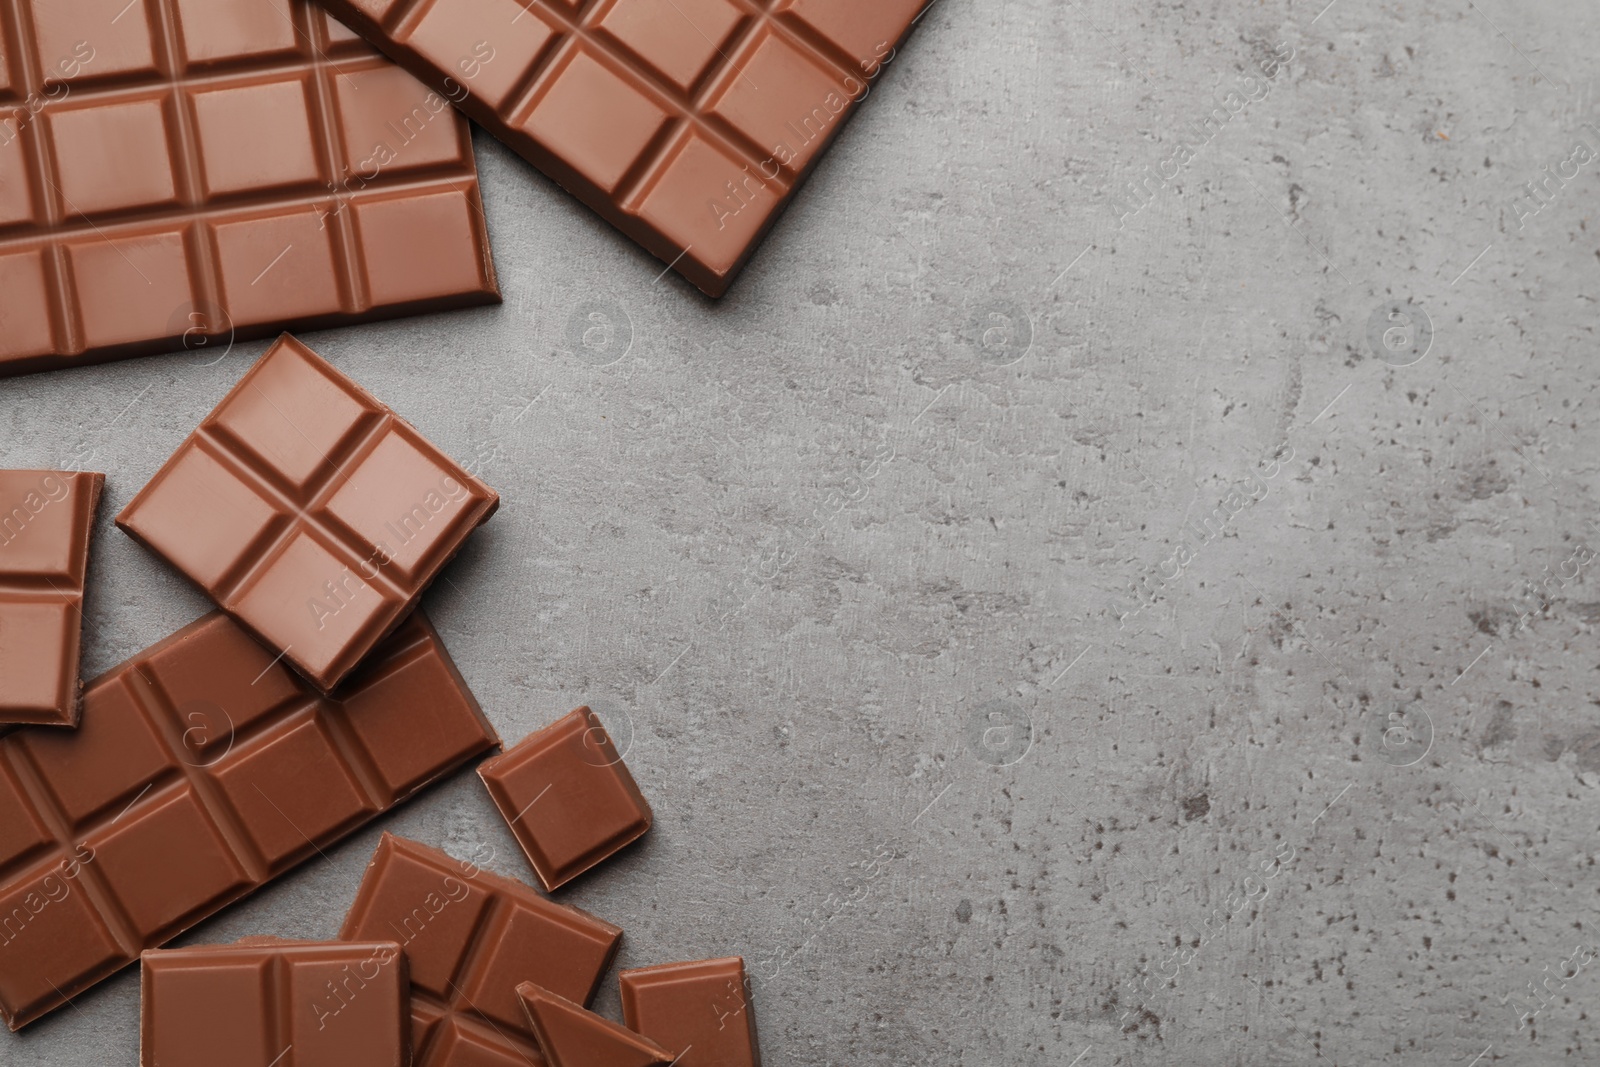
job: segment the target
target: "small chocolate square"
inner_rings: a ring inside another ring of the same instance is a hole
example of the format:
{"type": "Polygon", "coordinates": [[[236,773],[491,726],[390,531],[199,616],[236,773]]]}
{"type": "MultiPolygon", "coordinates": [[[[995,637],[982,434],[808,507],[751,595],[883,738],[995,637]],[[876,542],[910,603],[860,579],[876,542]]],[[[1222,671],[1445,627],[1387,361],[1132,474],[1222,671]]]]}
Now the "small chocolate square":
{"type": "Polygon", "coordinates": [[[742,957],[717,959],[664,965],[623,971],[619,977],[624,1018],[630,1029],[654,1041],[678,1056],[674,1067],[761,1067],[761,1058],[748,981],[742,957]]]}
{"type": "Polygon", "coordinates": [[[583,706],[502,755],[479,766],[479,774],[547,891],[552,891],[579,876],[646,834],[652,825],[652,812],[597,715],[583,706]]]}

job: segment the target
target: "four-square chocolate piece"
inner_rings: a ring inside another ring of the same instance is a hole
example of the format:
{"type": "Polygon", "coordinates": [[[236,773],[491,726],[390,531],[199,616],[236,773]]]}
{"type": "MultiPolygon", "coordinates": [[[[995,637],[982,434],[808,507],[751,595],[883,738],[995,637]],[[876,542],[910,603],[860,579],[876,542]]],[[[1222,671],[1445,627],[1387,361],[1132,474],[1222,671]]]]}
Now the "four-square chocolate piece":
{"type": "Polygon", "coordinates": [[[517,985],[530,980],[574,1002],[589,1004],[619,945],[623,931],[584,912],[548,900],[521,883],[491,873],[422,844],[384,834],[340,935],[345,940],[394,939],[401,944],[410,962],[415,1067],[523,1067],[539,1063],[538,1045],[517,993],[517,985]]]}
{"type": "Polygon", "coordinates": [[[120,527],[176,566],[226,610],[325,692],[337,685],[406,615],[472,530],[494,513],[500,498],[368,393],[297,340],[285,334],[257,363],[117,518],[120,527]]]}
{"type": "Polygon", "coordinates": [[[407,965],[399,945],[392,942],[352,943],[316,943],[253,937],[234,945],[146,951],[141,958],[141,1067],[410,1067],[407,965]]]}
{"type": "Polygon", "coordinates": [[[479,774],[547,892],[557,889],[643,836],[652,824],[652,812],[597,715],[583,706],[503,754],[480,765],[479,774]]]}
{"type": "Polygon", "coordinates": [[[549,1067],[670,1067],[673,1055],[654,1042],[532,983],[518,985],[517,993],[549,1067]]]}
{"type": "Polygon", "coordinates": [[[102,474],[43,471],[0,471],[0,728],[8,724],[77,725],[81,690],[79,667],[85,579],[93,522],[104,479],[102,474]]]}
{"type": "Polygon", "coordinates": [[[620,981],[624,1017],[628,1027],[678,1055],[674,1067],[760,1067],[761,1058],[749,985],[742,959],[738,957],[649,967],[622,971],[620,981]]]}

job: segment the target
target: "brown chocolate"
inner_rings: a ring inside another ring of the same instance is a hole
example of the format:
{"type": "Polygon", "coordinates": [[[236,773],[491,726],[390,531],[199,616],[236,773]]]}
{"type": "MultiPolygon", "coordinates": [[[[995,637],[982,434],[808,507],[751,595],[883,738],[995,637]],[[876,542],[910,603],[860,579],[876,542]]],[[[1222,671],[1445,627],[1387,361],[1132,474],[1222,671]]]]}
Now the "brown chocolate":
{"type": "Polygon", "coordinates": [[[79,665],[88,551],[97,504],[104,482],[103,474],[44,471],[0,471],[0,724],[77,725],[81,690],[79,665]]]}
{"type": "Polygon", "coordinates": [[[407,967],[401,948],[393,942],[353,943],[291,942],[262,937],[231,945],[148,951],[142,955],[141,1067],[410,1067],[407,967]]]}
{"type": "Polygon", "coordinates": [[[643,836],[652,824],[652,812],[596,714],[583,706],[503,754],[480,765],[477,771],[547,892],[557,889],[643,836]]]}
{"type": "Polygon", "coordinates": [[[549,1067],[670,1067],[673,1055],[654,1042],[532,983],[522,983],[516,990],[549,1067]]]}
{"type": "Polygon", "coordinates": [[[722,295],[914,25],[925,0],[401,0],[324,0],[327,8],[433,87],[458,100],[460,109],[712,297],[722,295]]]}
{"type": "Polygon", "coordinates": [[[676,1067],[760,1067],[761,1059],[749,984],[742,959],[737,957],[625,970],[619,976],[624,1017],[629,1027],[677,1054],[676,1067]]]}
{"type": "Polygon", "coordinates": [[[25,727],[0,740],[0,1014],[13,1030],[24,1026],[307,859],[499,742],[426,618],[417,611],[332,698],[321,696],[224,614],[208,615],[97,679],[85,689],[82,723],[75,732],[25,727]]]}
{"type": "Polygon", "coordinates": [[[176,566],[227,611],[326,692],[338,684],[379,641],[402,620],[472,530],[496,511],[499,497],[369,394],[297,340],[285,334],[257,363],[117,518],[117,525],[176,566]]]}
{"type": "Polygon", "coordinates": [[[189,346],[223,348],[228,340],[499,301],[468,128],[446,98],[431,92],[306,0],[21,0],[0,5],[0,293],[0,377],[189,346]]]}
{"type": "Polygon", "coordinates": [[[384,834],[340,935],[345,940],[395,939],[402,945],[410,962],[416,1067],[526,1067],[542,1063],[535,1038],[517,994],[517,985],[530,980],[577,1003],[589,1004],[620,943],[622,930],[583,912],[548,900],[526,886],[419,843],[384,834]]]}

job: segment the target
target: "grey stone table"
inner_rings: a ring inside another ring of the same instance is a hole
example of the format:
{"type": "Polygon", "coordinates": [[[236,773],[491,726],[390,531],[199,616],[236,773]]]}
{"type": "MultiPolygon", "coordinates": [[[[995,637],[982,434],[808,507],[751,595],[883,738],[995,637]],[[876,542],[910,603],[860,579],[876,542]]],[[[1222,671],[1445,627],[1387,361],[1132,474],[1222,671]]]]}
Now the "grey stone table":
{"type": "MultiPolygon", "coordinates": [[[[735,953],[750,959],[769,1067],[1593,1063],[1600,1054],[1596,833],[1600,815],[1596,372],[1600,14],[1579,0],[1224,0],[1203,4],[1065,0],[942,0],[725,301],[705,301],[486,136],[477,140],[505,306],[307,336],[311,344],[497,485],[506,502],[426,600],[465,675],[508,740],[587,701],[632,737],[628,760],[658,814],[652,835],[562,894],[627,929],[621,966],[735,953]]],[[[99,671],[200,615],[205,604],[176,574],[111,527],[110,519],[266,346],[177,355],[0,383],[0,464],[89,466],[110,476],[93,563],[87,668],[99,671]]],[[[376,826],[184,939],[333,935],[379,835],[376,826]]],[[[0,1046],[6,1067],[135,1063],[138,983],[130,972],[0,1046]]],[[[488,844],[499,872],[529,875],[484,791],[469,773],[379,824],[468,855],[488,844]]]]}

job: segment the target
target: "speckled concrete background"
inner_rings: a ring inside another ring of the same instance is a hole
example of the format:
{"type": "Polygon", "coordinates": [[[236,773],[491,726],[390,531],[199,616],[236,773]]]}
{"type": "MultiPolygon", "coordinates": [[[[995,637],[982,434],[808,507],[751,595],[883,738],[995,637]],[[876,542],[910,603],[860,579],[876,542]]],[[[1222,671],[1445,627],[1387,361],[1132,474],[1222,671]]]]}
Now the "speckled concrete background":
{"type": "MultiPolygon", "coordinates": [[[[467,677],[508,740],[588,701],[632,740],[628,760],[659,816],[648,840],[561,895],[626,927],[621,966],[734,953],[750,958],[769,1067],[1593,1063],[1597,1057],[1596,844],[1600,799],[1595,383],[1600,14],[1579,0],[1321,1],[942,0],[726,301],[707,303],[486,137],[477,139],[506,306],[309,336],[313,345],[495,483],[507,501],[426,601],[467,677]]],[[[0,383],[0,464],[90,466],[110,475],[94,560],[89,669],[102,670],[202,613],[202,600],[109,520],[265,347],[251,343],[210,367],[195,353],[0,383]]],[[[377,826],[187,938],[333,935],[379,834],[377,826]]],[[[0,1046],[0,1064],[101,1066],[136,1061],[137,981],[129,973],[0,1046]]],[[[467,854],[488,842],[499,872],[528,875],[476,778],[464,774],[380,825],[467,854]]]]}

